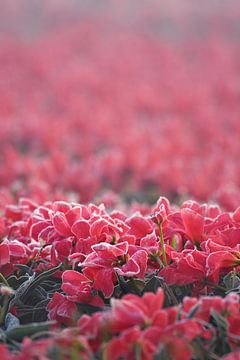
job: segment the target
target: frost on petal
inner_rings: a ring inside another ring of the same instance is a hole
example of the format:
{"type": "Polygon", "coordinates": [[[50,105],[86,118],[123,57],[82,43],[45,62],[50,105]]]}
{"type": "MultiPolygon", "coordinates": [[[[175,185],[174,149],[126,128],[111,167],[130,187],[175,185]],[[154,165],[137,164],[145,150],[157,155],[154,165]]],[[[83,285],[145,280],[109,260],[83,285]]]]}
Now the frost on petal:
{"type": "Polygon", "coordinates": [[[185,208],[181,210],[181,215],[183,222],[185,228],[186,234],[193,242],[197,243],[201,242],[202,238],[203,238],[204,222],[204,217],[190,209],[185,208]]]}

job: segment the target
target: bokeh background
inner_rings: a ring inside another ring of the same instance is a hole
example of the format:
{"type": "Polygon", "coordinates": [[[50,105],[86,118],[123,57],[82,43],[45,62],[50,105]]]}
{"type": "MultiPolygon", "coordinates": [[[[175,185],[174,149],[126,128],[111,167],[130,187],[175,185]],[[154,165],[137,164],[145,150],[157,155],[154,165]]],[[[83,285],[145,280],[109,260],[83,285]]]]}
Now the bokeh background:
{"type": "Polygon", "coordinates": [[[21,197],[30,197],[39,203],[56,199],[70,199],[83,202],[94,201],[118,202],[120,197],[123,201],[146,201],[152,203],[161,195],[167,195],[174,203],[186,198],[217,202],[229,211],[235,209],[240,203],[240,141],[240,1],[154,0],[91,1],[81,0],[0,0],[0,207],[21,197]]]}

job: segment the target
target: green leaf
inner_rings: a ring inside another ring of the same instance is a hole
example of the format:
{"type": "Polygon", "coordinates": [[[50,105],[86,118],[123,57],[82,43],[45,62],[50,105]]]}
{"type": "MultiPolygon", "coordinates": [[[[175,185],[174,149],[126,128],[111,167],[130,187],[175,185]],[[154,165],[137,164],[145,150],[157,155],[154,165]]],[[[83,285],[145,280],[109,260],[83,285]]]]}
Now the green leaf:
{"type": "Polygon", "coordinates": [[[230,347],[228,343],[228,335],[227,337],[228,323],[227,321],[221,314],[217,313],[214,309],[213,311],[212,309],[211,314],[213,321],[213,325],[215,325],[216,326],[218,331],[217,332],[216,336],[211,345],[211,351],[221,356],[230,352],[230,347]]]}
{"type": "Polygon", "coordinates": [[[127,280],[125,280],[123,276],[121,276],[117,275],[118,280],[120,288],[124,294],[132,293],[134,294],[141,295],[142,291],[143,291],[145,286],[145,282],[143,281],[144,280],[131,278],[127,280]]]}
{"type": "Polygon", "coordinates": [[[20,277],[15,277],[17,276],[13,275],[11,276],[7,279],[9,286],[15,290],[19,288],[23,283],[29,279],[29,276],[28,275],[24,275],[20,277]]]}
{"type": "Polygon", "coordinates": [[[199,308],[199,304],[196,304],[191,310],[187,316],[186,318],[189,319],[193,318],[199,308]]]}
{"type": "Polygon", "coordinates": [[[217,326],[220,331],[226,331],[228,326],[227,320],[221,315],[219,313],[212,309],[211,311],[211,315],[215,321],[217,326]]]}
{"type": "Polygon", "coordinates": [[[12,314],[10,313],[8,313],[5,318],[5,325],[6,331],[10,331],[9,330],[19,326],[20,324],[20,322],[18,318],[12,314]]]}
{"type": "Polygon", "coordinates": [[[205,347],[203,343],[201,338],[194,338],[196,339],[192,340],[190,344],[193,350],[195,357],[194,355],[194,359],[205,360],[216,359],[215,357],[211,357],[215,355],[207,349],[205,347]]]}
{"type": "Polygon", "coordinates": [[[33,273],[32,268],[27,265],[21,264],[17,264],[16,266],[20,271],[22,274],[22,275],[26,275],[27,274],[32,275],[33,273]]]}
{"type": "Polygon", "coordinates": [[[3,342],[7,341],[6,340],[6,335],[5,331],[0,328],[0,343],[3,342]]]}
{"type": "Polygon", "coordinates": [[[120,285],[118,283],[116,286],[115,284],[113,295],[112,293],[112,297],[117,298],[121,297],[122,292],[121,289],[120,285]]]}
{"type": "Polygon", "coordinates": [[[83,314],[87,314],[90,315],[96,312],[102,311],[107,309],[105,308],[107,307],[102,308],[104,307],[99,307],[88,304],[78,303],[76,303],[78,310],[81,315],[83,314]]]}
{"type": "Polygon", "coordinates": [[[223,278],[223,282],[226,287],[227,290],[230,291],[239,287],[240,285],[240,279],[237,275],[235,271],[235,270],[230,272],[223,278]]]}
{"type": "Polygon", "coordinates": [[[133,287],[139,291],[137,292],[140,292],[141,293],[145,287],[145,281],[140,279],[133,279],[133,278],[129,280],[128,279],[127,284],[129,283],[131,286],[131,284],[135,286],[133,287]]]}
{"type": "Polygon", "coordinates": [[[31,277],[30,282],[29,280],[29,285],[24,290],[22,294],[22,297],[26,297],[32,290],[44,281],[52,275],[58,270],[60,269],[61,265],[60,265],[56,267],[46,271],[40,274],[34,278],[35,277],[31,277]]]}
{"type": "Polygon", "coordinates": [[[146,284],[143,290],[144,294],[146,292],[153,292],[155,293],[159,287],[161,287],[160,279],[158,277],[154,275],[146,284]]]}
{"type": "Polygon", "coordinates": [[[35,288],[42,283],[51,276],[58,270],[60,269],[60,265],[56,267],[46,271],[36,276],[34,275],[30,277],[29,276],[27,280],[19,286],[15,293],[15,295],[13,299],[12,299],[10,303],[10,308],[14,305],[19,305],[17,304],[26,302],[28,297],[32,295],[35,288]]]}
{"type": "Polygon", "coordinates": [[[173,360],[171,356],[170,356],[166,350],[166,349],[163,348],[161,351],[154,355],[153,360],[173,360]]]}
{"type": "Polygon", "coordinates": [[[51,321],[47,322],[37,323],[33,323],[26,325],[22,325],[12,328],[8,331],[6,331],[6,337],[12,340],[20,341],[26,336],[30,336],[36,334],[36,333],[49,330],[50,327],[56,324],[56,322],[54,321],[51,321]]]}

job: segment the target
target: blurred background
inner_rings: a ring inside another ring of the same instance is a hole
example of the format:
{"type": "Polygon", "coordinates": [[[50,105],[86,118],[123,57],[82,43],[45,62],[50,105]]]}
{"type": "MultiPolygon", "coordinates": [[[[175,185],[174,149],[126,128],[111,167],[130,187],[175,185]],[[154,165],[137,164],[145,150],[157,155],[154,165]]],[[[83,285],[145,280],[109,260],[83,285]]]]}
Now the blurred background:
{"type": "Polygon", "coordinates": [[[152,203],[161,195],[166,195],[174,203],[186,198],[217,202],[228,210],[233,210],[240,204],[240,141],[240,4],[238,0],[215,1],[177,0],[160,1],[156,0],[104,0],[0,0],[0,207],[23,196],[30,197],[40,203],[48,200],[63,199],[86,202],[103,200],[115,203],[119,197],[126,202],[138,201],[152,203]]]}

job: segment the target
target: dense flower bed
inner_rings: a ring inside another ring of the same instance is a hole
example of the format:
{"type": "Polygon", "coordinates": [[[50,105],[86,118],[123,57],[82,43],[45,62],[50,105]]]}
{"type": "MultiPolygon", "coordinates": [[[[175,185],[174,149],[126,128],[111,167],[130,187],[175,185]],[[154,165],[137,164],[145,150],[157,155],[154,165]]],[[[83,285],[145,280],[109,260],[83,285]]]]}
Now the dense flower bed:
{"type": "Polygon", "coordinates": [[[21,199],[17,205],[7,205],[1,220],[0,268],[1,274],[1,339],[12,348],[12,352],[2,345],[4,359],[22,359],[28,354],[29,358],[54,359],[96,358],[103,359],[155,359],[215,359],[232,352],[230,359],[235,359],[234,355],[240,345],[240,321],[239,286],[240,252],[239,245],[240,223],[240,207],[233,213],[222,211],[219,206],[186,201],[179,207],[173,206],[162,196],[154,206],[137,210],[137,204],[134,212],[124,209],[107,211],[103,205],[69,203],[64,201],[48,202],[40,206],[27,199],[21,199]]]}
{"type": "Polygon", "coordinates": [[[0,360],[240,360],[240,164],[239,160],[240,106],[240,57],[239,29],[240,9],[238,0],[223,2],[193,1],[123,0],[119,1],[51,0],[0,0],[0,349],[0,360]]]}
{"type": "MultiPolygon", "coordinates": [[[[132,197],[156,201],[160,193],[175,201],[182,195],[203,201],[215,199],[228,210],[234,210],[239,204],[239,117],[239,46],[237,27],[240,12],[237,1],[233,12],[213,10],[208,17],[203,11],[211,5],[201,4],[196,22],[204,23],[203,28],[194,27],[190,16],[182,16],[180,4],[167,15],[156,0],[141,6],[135,1],[131,12],[132,24],[127,15],[127,5],[109,6],[109,12],[89,15],[61,26],[59,24],[71,6],[65,1],[60,2],[44,1],[45,6],[35,5],[34,22],[13,34],[0,36],[0,114],[1,118],[0,137],[0,184],[12,189],[19,196],[29,196],[39,202],[66,198],[66,193],[73,192],[77,201],[87,202],[107,188],[120,192],[127,199],[132,197]],[[44,17],[44,9],[48,16],[47,30],[40,16],[44,17]],[[164,26],[169,26],[169,35],[164,26]]],[[[23,0],[17,8],[16,2],[9,0],[3,7],[0,20],[4,25],[16,6],[18,11],[12,21],[24,18],[31,2],[23,0]]]]}

